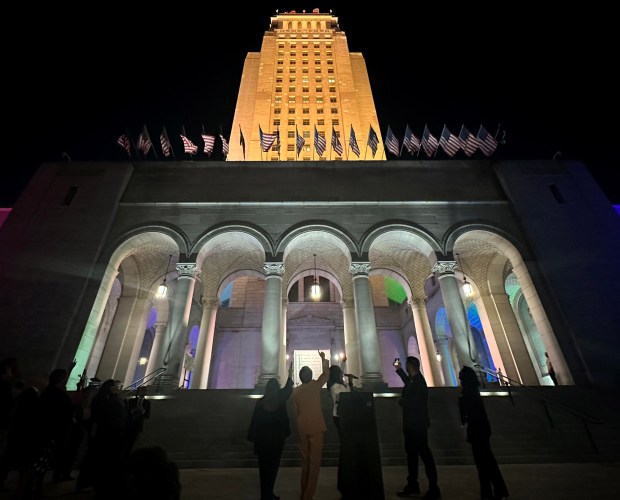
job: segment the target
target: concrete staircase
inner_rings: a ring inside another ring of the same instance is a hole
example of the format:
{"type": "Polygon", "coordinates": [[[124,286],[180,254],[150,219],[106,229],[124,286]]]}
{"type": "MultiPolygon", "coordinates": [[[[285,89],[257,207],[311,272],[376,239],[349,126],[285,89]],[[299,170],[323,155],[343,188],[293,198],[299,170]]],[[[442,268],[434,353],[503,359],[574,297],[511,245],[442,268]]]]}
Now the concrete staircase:
{"type": "MultiPolygon", "coordinates": [[[[574,387],[538,387],[530,389],[518,387],[511,390],[512,397],[494,395],[484,398],[493,429],[492,446],[499,463],[513,463],[609,462],[620,461],[620,403],[608,393],[574,387]],[[539,399],[539,395],[574,410],[595,416],[603,420],[603,424],[586,424],[579,418],[539,399]]],[[[165,399],[152,399],[152,415],[140,440],[139,446],[161,445],[180,468],[258,467],[251,444],[245,438],[255,401],[249,397],[255,393],[249,390],[182,390],[165,399]]],[[[458,388],[430,388],[429,405],[432,425],[429,431],[430,444],[438,464],[470,464],[474,462],[458,414],[458,388]]],[[[402,423],[397,390],[374,397],[382,465],[405,465],[402,431],[402,423]]],[[[337,466],[339,453],[338,436],[331,417],[332,402],[326,390],[321,394],[327,428],[322,463],[328,466],[337,466]]],[[[281,466],[300,466],[295,418],[289,405],[292,434],[287,440],[281,466]]]]}

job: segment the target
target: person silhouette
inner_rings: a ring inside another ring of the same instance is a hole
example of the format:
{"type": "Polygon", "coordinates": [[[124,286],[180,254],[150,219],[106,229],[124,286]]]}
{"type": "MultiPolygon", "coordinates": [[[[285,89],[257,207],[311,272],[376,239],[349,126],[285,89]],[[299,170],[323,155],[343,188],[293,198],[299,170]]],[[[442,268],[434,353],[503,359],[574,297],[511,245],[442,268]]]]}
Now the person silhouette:
{"type": "Polygon", "coordinates": [[[464,366],[459,373],[462,390],[459,399],[459,408],[462,425],[466,426],[467,434],[467,440],[471,445],[474,459],[478,473],[481,498],[483,500],[500,500],[509,494],[496,460],[490,447],[491,428],[483,402],[479,392],[479,381],[476,373],[472,368],[464,366]]]}
{"type": "Polygon", "coordinates": [[[292,361],[289,366],[287,382],[281,390],[277,378],[269,379],[266,385],[264,396],[256,402],[248,432],[247,439],[254,444],[254,451],[258,458],[261,496],[261,500],[272,500],[280,498],[273,493],[281,458],[286,438],[291,434],[289,419],[286,408],[286,404],[292,393],[293,387],[292,372],[293,366],[292,361]]]}
{"type": "Polygon", "coordinates": [[[402,369],[399,358],[394,361],[394,366],[404,385],[399,403],[402,409],[403,428],[408,469],[407,483],[403,490],[397,492],[397,496],[402,497],[416,496],[420,494],[420,489],[418,481],[418,456],[422,459],[429,484],[429,488],[423,498],[428,499],[439,499],[441,495],[438,485],[438,477],[433,455],[428,444],[428,430],[430,423],[427,401],[428,397],[428,391],[426,382],[420,371],[420,362],[418,358],[409,355],[406,360],[406,372],[402,369]]]}
{"type": "Polygon", "coordinates": [[[318,351],[322,361],[323,372],[316,381],[312,379],[313,372],[307,365],[301,368],[299,374],[302,384],[294,389],[292,398],[297,419],[300,452],[302,459],[301,500],[312,500],[317,486],[323,447],[324,434],[326,427],[321,407],[320,395],[321,387],[327,382],[329,374],[329,361],[325,359],[325,352],[318,351]]]}

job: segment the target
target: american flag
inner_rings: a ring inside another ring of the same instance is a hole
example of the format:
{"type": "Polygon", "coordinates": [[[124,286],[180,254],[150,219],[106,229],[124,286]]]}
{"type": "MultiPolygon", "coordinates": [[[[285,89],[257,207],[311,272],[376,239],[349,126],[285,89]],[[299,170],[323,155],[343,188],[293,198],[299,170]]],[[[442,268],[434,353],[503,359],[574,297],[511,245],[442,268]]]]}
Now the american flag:
{"type": "Polygon", "coordinates": [[[385,143],[386,149],[398,158],[400,155],[400,147],[398,139],[394,135],[390,126],[388,126],[385,143]]]}
{"type": "Polygon", "coordinates": [[[326,141],[324,137],[319,134],[317,129],[315,125],[314,130],[314,140],[315,148],[320,157],[324,154],[326,147],[326,141]]]}
{"type": "Polygon", "coordinates": [[[210,156],[212,154],[214,147],[216,137],[211,135],[201,134],[204,144],[204,153],[205,153],[210,156]]]}
{"type": "Polygon", "coordinates": [[[438,142],[436,138],[431,134],[427,126],[425,125],[424,131],[422,136],[421,145],[428,157],[432,157],[438,147],[438,142]]]}
{"type": "Polygon", "coordinates": [[[160,140],[162,151],[164,155],[164,157],[169,157],[171,154],[171,150],[172,150],[170,141],[169,140],[165,127],[161,130],[163,131],[160,134],[160,140]]]}
{"type": "Polygon", "coordinates": [[[352,124],[351,126],[349,143],[352,151],[359,157],[360,155],[360,150],[357,142],[355,133],[352,124]]]}
{"type": "Polygon", "coordinates": [[[243,157],[245,161],[246,155],[246,145],[243,133],[241,127],[240,130],[240,144],[242,148],[243,152],[243,157]]]}
{"type": "Polygon", "coordinates": [[[367,144],[371,149],[373,156],[374,157],[376,153],[378,146],[379,141],[376,133],[372,127],[370,125],[368,140],[367,144]]]}
{"type": "Polygon", "coordinates": [[[300,153],[305,144],[305,140],[298,132],[297,127],[296,130],[296,149],[297,155],[298,157],[300,153]]]}
{"type": "Polygon", "coordinates": [[[226,158],[229,152],[229,145],[227,141],[221,133],[220,135],[219,135],[222,142],[222,151],[224,158],[226,158]]]}
{"type": "Polygon", "coordinates": [[[421,145],[420,139],[415,136],[408,125],[407,125],[403,142],[404,146],[410,154],[418,153],[420,149],[421,145]]]}
{"type": "Polygon", "coordinates": [[[457,136],[453,135],[449,130],[445,124],[439,140],[439,144],[448,156],[453,157],[459,150],[461,145],[459,140],[457,136]]]}
{"type": "Polygon", "coordinates": [[[117,139],[117,144],[125,149],[128,155],[131,156],[131,149],[130,140],[127,134],[123,134],[117,139]]]}
{"type": "Polygon", "coordinates": [[[459,134],[459,140],[461,144],[461,149],[465,152],[466,156],[470,157],[475,153],[478,148],[478,140],[463,124],[461,130],[459,134]]]}
{"type": "Polygon", "coordinates": [[[180,134],[184,147],[184,152],[189,154],[194,155],[198,152],[198,147],[189,140],[185,135],[181,134],[180,134]]]}
{"type": "Polygon", "coordinates": [[[477,133],[478,146],[485,156],[490,157],[493,153],[497,147],[498,143],[496,139],[481,125],[478,134],[477,133]]]}
{"type": "Polygon", "coordinates": [[[276,133],[267,134],[263,133],[262,129],[259,125],[260,142],[261,146],[263,152],[267,152],[271,147],[278,137],[278,134],[276,133]]]}
{"type": "Polygon", "coordinates": [[[332,132],[331,145],[333,149],[338,155],[342,156],[343,152],[343,148],[341,142],[340,142],[335,130],[333,126],[332,127],[332,132]]]}
{"type": "Polygon", "coordinates": [[[139,150],[146,156],[152,147],[152,143],[147,129],[145,125],[138,139],[137,148],[139,150]]]}

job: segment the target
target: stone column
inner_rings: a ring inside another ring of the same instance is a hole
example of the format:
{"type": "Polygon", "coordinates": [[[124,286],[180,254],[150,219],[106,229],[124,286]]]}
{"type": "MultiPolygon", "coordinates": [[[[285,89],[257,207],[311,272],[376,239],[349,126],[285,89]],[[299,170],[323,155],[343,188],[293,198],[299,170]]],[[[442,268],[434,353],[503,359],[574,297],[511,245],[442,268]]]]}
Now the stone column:
{"type": "Polygon", "coordinates": [[[518,325],[509,297],[503,287],[492,287],[490,296],[495,310],[498,316],[502,331],[508,343],[508,347],[518,376],[517,380],[526,385],[540,385],[539,379],[534,369],[532,360],[527,349],[523,335],[518,325]]]}
{"type": "MultiPolygon", "coordinates": [[[[148,375],[152,373],[161,367],[161,365],[158,365],[158,353],[160,352],[162,345],[162,340],[165,335],[165,331],[167,323],[158,322],[153,325],[155,332],[154,340],[151,351],[149,355],[149,359],[147,364],[146,375],[148,375]]],[[[153,382],[147,382],[149,385],[153,382]]]]}
{"type": "Polygon", "coordinates": [[[169,389],[178,388],[183,367],[188,336],[188,325],[191,306],[196,278],[199,272],[195,263],[178,263],[176,269],[179,274],[165,337],[163,348],[163,366],[168,369],[160,378],[162,387],[169,389]]]}
{"type": "Polygon", "coordinates": [[[447,337],[438,337],[437,340],[438,349],[441,357],[441,367],[443,374],[444,382],[446,386],[458,386],[457,379],[454,367],[449,343],[450,339],[447,337]]]}
{"type": "Polygon", "coordinates": [[[347,357],[346,368],[347,372],[355,375],[359,377],[362,373],[358,334],[357,335],[354,301],[350,299],[342,299],[341,303],[343,311],[344,340],[345,344],[345,353],[347,357]]]}
{"type": "Polygon", "coordinates": [[[288,299],[282,299],[281,320],[280,350],[279,368],[280,380],[283,385],[286,381],[288,377],[288,365],[286,357],[287,353],[287,319],[288,299]]]}
{"type": "Polygon", "coordinates": [[[262,349],[261,370],[257,383],[257,387],[264,387],[270,378],[279,378],[279,359],[281,328],[280,330],[282,301],[282,277],[284,273],[284,267],[283,263],[265,263],[264,270],[266,277],[265,294],[261,338],[262,349]]]}
{"type": "Polygon", "coordinates": [[[219,302],[218,298],[202,298],[203,311],[200,324],[200,328],[195,357],[194,369],[191,380],[191,389],[207,389],[211,361],[216,319],[219,302]]]}
{"type": "Polygon", "coordinates": [[[440,367],[436,357],[436,350],[432,335],[432,331],[429,322],[424,299],[419,298],[410,300],[410,305],[412,309],[417,340],[420,351],[421,363],[428,386],[438,386],[442,385],[441,378],[440,367]]]}
{"type": "Polygon", "coordinates": [[[473,367],[477,362],[477,352],[474,340],[471,334],[468,320],[459,289],[459,284],[454,272],[457,266],[456,261],[438,261],[433,267],[433,271],[438,275],[441,292],[458,358],[461,366],[466,366],[473,367]]]}
{"type": "Polygon", "coordinates": [[[382,389],[386,387],[382,375],[379,340],[377,334],[372,296],[369,278],[370,262],[355,262],[350,264],[350,271],[353,277],[355,313],[361,358],[362,376],[362,383],[365,388],[372,389],[382,389]]]}

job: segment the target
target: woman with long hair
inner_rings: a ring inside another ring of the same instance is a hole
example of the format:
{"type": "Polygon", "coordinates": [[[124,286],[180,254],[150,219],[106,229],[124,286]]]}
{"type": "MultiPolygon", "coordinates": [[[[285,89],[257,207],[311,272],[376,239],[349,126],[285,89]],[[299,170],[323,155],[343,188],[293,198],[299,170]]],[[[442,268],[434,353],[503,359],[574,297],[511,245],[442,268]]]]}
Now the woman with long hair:
{"type": "Polygon", "coordinates": [[[467,440],[471,445],[474,459],[478,473],[482,500],[500,500],[509,496],[504,480],[490,446],[491,427],[479,390],[479,381],[476,372],[468,366],[462,368],[459,374],[462,390],[459,399],[459,406],[462,425],[466,426],[467,440]]]}
{"type": "Polygon", "coordinates": [[[273,492],[286,437],[291,433],[286,404],[292,393],[293,386],[292,373],[293,365],[291,361],[286,385],[281,390],[277,378],[272,378],[267,382],[264,396],[256,402],[248,432],[247,439],[254,444],[254,451],[258,458],[261,495],[261,500],[276,500],[280,499],[273,492]]]}

